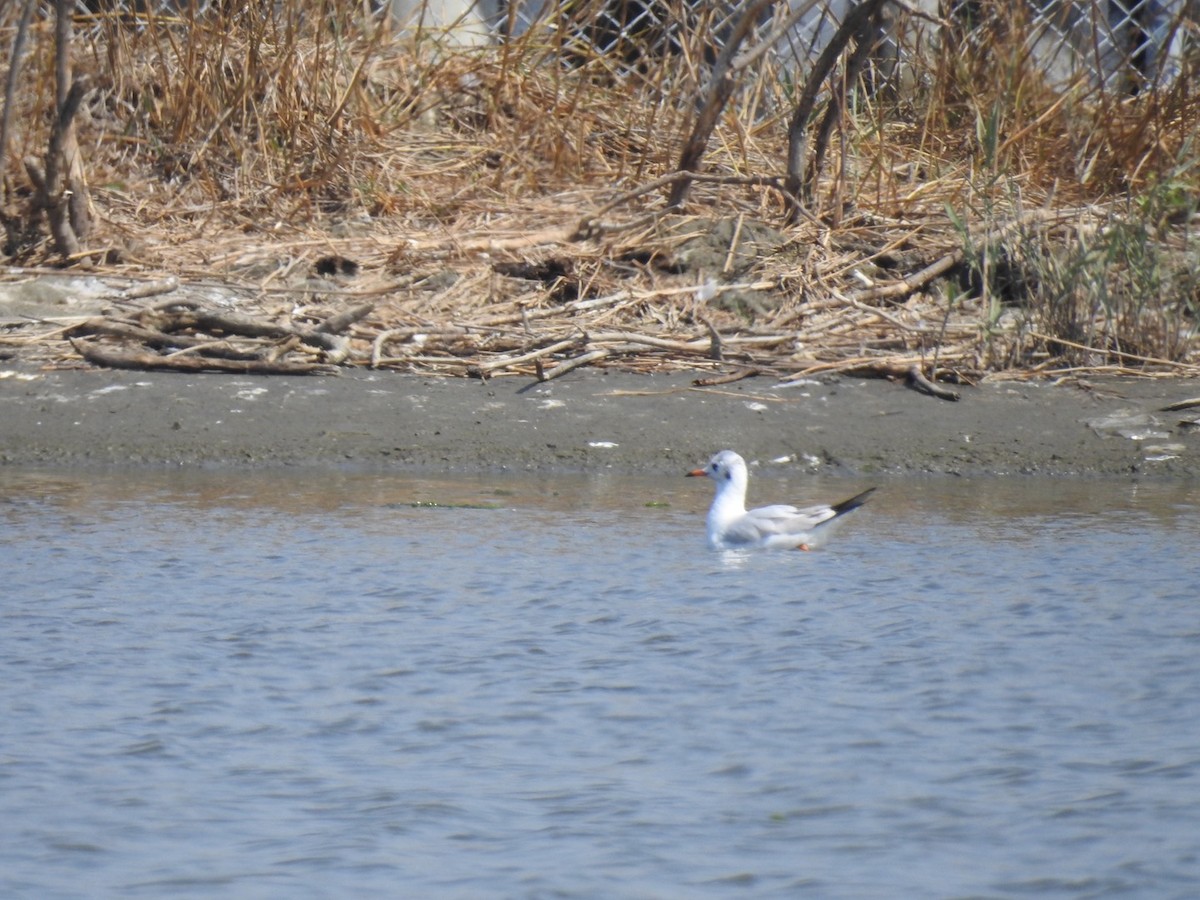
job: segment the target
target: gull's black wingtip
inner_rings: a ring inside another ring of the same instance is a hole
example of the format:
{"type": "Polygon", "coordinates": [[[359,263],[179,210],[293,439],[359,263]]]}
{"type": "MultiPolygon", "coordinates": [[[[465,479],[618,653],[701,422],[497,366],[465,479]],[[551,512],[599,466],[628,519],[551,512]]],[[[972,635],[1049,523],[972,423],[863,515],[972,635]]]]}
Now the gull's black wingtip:
{"type": "Polygon", "coordinates": [[[863,505],[869,497],[877,488],[872,487],[839,503],[835,504],[831,506],[836,516],[849,512],[863,505]]]}

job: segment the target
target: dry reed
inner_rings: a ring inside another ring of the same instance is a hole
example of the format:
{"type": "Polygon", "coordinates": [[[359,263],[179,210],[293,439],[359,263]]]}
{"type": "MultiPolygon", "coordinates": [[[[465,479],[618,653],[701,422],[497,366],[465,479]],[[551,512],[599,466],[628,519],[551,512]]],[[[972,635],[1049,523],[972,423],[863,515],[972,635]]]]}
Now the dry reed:
{"type": "MultiPolygon", "coordinates": [[[[905,62],[893,72],[872,68],[850,91],[811,203],[793,225],[784,185],[787,123],[802,74],[776,54],[739,73],[738,89],[716,122],[685,206],[669,210],[666,201],[708,72],[702,27],[667,60],[648,58],[633,69],[541,30],[484,48],[455,48],[437,34],[399,36],[352,4],[291,0],[171,16],[101,13],[76,19],[73,67],[95,83],[77,122],[95,216],[95,230],[73,264],[132,282],[176,274],[185,287],[221,285],[247,313],[309,324],[370,299],[375,309],[352,327],[350,363],[459,375],[555,377],[579,361],[647,371],[669,367],[768,372],[784,378],[849,371],[901,376],[913,364],[962,381],[1119,367],[1147,374],[1199,374],[1195,148],[1200,96],[1189,70],[1156,89],[1128,95],[1088,84],[1051,85],[1029,52],[1025,21],[1004,13],[951,41],[945,24],[914,19],[902,34],[905,62]],[[324,277],[315,272],[328,259],[352,259],[357,275],[324,277]]],[[[30,191],[18,161],[45,152],[53,93],[53,21],[34,18],[13,111],[3,210],[9,262],[27,267],[63,265],[30,211],[30,191]]],[[[61,327],[42,330],[55,353],[68,354],[61,327]]],[[[15,41],[16,9],[0,13],[7,46],[15,41]]],[[[30,347],[28,328],[4,342],[30,347]]]]}

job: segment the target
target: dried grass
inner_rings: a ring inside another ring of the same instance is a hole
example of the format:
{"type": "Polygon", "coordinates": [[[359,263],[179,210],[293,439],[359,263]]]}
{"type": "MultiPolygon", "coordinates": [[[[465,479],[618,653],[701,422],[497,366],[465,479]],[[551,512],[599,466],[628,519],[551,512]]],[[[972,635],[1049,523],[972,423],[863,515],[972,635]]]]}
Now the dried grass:
{"type": "MultiPolygon", "coordinates": [[[[376,310],[352,328],[352,363],[449,374],[555,376],[577,361],[650,371],[668,367],[767,372],[786,378],[850,371],[901,375],[913,364],[964,380],[1097,370],[1199,375],[1195,141],[1200,97],[1187,73],[1159,90],[1123,96],[1078,84],[1052,90],[1030,56],[1018,20],[990,24],[958,49],[914,31],[908,66],[881,90],[856,92],[809,214],[785,229],[788,201],[780,191],[793,78],[769,57],[752,73],[718,123],[685,209],[668,211],[664,200],[706,76],[697,44],[667,63],[648,62],[641,74],[615,73],[613,58],[576,53],[574,68],[558,64],[564,48],[538,33],[483,49],[452,49],[436,36],[397,37],[347,4],[294,0],[201,17],[99,15],[77,22],[74,67],[98,83],[78,124],[98,224],[77,264],[131,282],[171,273],[195,289],[220,285],[248,313],[305,323],[371,299],[376,310]],[[356,277],[318,277],[313,268],[328,256],[357,262],[356,277]]],[[[4,206],[11,262],[28,267],[61,263],[31,221],[20,158],[44,153],[53,67],[50,21],[35,21],[16,107],[4,206]]]]}

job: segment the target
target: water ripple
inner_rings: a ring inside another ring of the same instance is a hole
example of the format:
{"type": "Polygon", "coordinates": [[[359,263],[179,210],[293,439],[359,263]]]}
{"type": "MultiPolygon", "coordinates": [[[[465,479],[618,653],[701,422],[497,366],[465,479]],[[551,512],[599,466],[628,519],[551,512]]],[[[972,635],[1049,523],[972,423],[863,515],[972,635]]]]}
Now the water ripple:
{"type": "Polygon", "coordinates": [[[829,549],[809,554],[711,555],[703,548],[703,503],[676,484],[637,484],[667,505],[628,507],[621,481],[539,484],[425,483],[386,478],[220,477],[9,479],[0,620],[0,895],[70,898],[86,883],[94,896],[730,896],[1190,896],[1200,847],[1200,806],[1191,787],[1200,775],[1200,632],[1195,623],[1197,493],[1150,485],[888,485],[829,549]],[[447,498],[437,507],[411,507],[410,496],[447,498]]]}

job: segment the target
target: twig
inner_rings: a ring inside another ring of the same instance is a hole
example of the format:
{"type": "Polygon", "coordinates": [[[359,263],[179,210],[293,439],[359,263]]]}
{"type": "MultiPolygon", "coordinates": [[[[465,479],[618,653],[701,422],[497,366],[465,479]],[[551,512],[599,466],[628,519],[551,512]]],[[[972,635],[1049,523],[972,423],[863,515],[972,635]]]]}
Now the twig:
{"type": "Polygon", "coordinates": [[[575,336],[515,357],[506,357],[478,364],[475,368],[480,376],[484,376],[498,369],[534,362],[564,351],[576,346],[583,340],[583,336],[575,336]]]}
{"type": "Polygon", "coordinates": [[[206,356],[232,360],[267,360],[274,361],[278,359],[283,353],[266,351],[261,346],[255,349],[241,348],[235,346],[227,340],[203,341],[198,343],[186,346],[166,354],[162,357],[169,359],[188,354],[202,354],[206,356]]]}
{"type": "MultiPolygon", "coordinates": [[[[826,362],[813,362],[798,372],[791,373],[784,385],[815,374],[820,374],[857,372],[895,379],[907,379],[909,367],[920,364],[922,360],[910,356],[894,357],[861,357],[861,356],[826,362]]],[[[943,353],[943,359],[952,359],[961,358],[967,355],[967,351],[961,348],[956,348],[943,353]]]]}
{"type": "Polygon", "coordinates": [[[688,354],[706,354],[710,352],[710,343],[701,338],[690,342],[677,341],[631,332],[602,332],[604,333],[588,334],[587,338],[590,343],[631,343],[688,354]]]}
{"type": "Polygon", "coordinates": [[[477,364],[473,360],[450,356],[443,357],[427,356],[406,356],[402,357],[381,357],[375,365],[379,368],[407,365],[412,366],[449,367],[457,369],[469,370],[477,364]]]}
{"type": "Polygon", "coordinates": [[[382,351],[384,346],[390,341],[396,337],[403,336],[401,335],[409,329],[393,329],[379,332],[373,340],[370,361],[370,368],[379,368],[382,358],[382,351]]]}
{"type": "Polygon", "coordinates": [[[760,375],[762,370],[756,367],[747,367],[733,372],[717,376],[696,378],[691,383],[698,387],[708,387],[728,384],[760,375]]]}
{"type": "Polygon", "coordinates": [[[130,287],[120,292],[119,299],[128,300],[141,299],[175,291],[179,288],[180,283],[178,278],[172,275],[162,279],[157,279],[130,287]]]}
{"type": "Polygon", "coordinates": [[[567,360],[551,369],[544,370],[540,377],[539,381],[549,381],[566,374],[575,369],[603,359],[610,355],[610,349],[601,348],[583,354],[577,357],[567,360]]]}
{"type": "Polygon", "coordinates": [[[1027,335],[1033,339],[1056,344],[1106,356],[1113,356],[1122,359],[1152,365],[1168,367],[1190,372],[1200,372],[1200,366],[1154,357],[1144,356],[1111,349],[1093,347],[1058,337],[1049,336],[1038,332],[1030,331],[1027,335]]]}
{"type": "Polygon", "coordinates": [[[723,339],[715,325],[706,317],[702,316],[697,316],[708,331],[710,339],[710,345],[709,354],[710,358],[716,361],[722,361],[724,358],[724,350],[723,339]]]}
{"type": "Polygon", "coordinates": [[[745,213],[739,213],[737,217],[733,233],[731,237],[728,249],[721,271],[723,275],[728,273],[731,269],[734,261],[739,244],[745,216],[745,213]]]}

